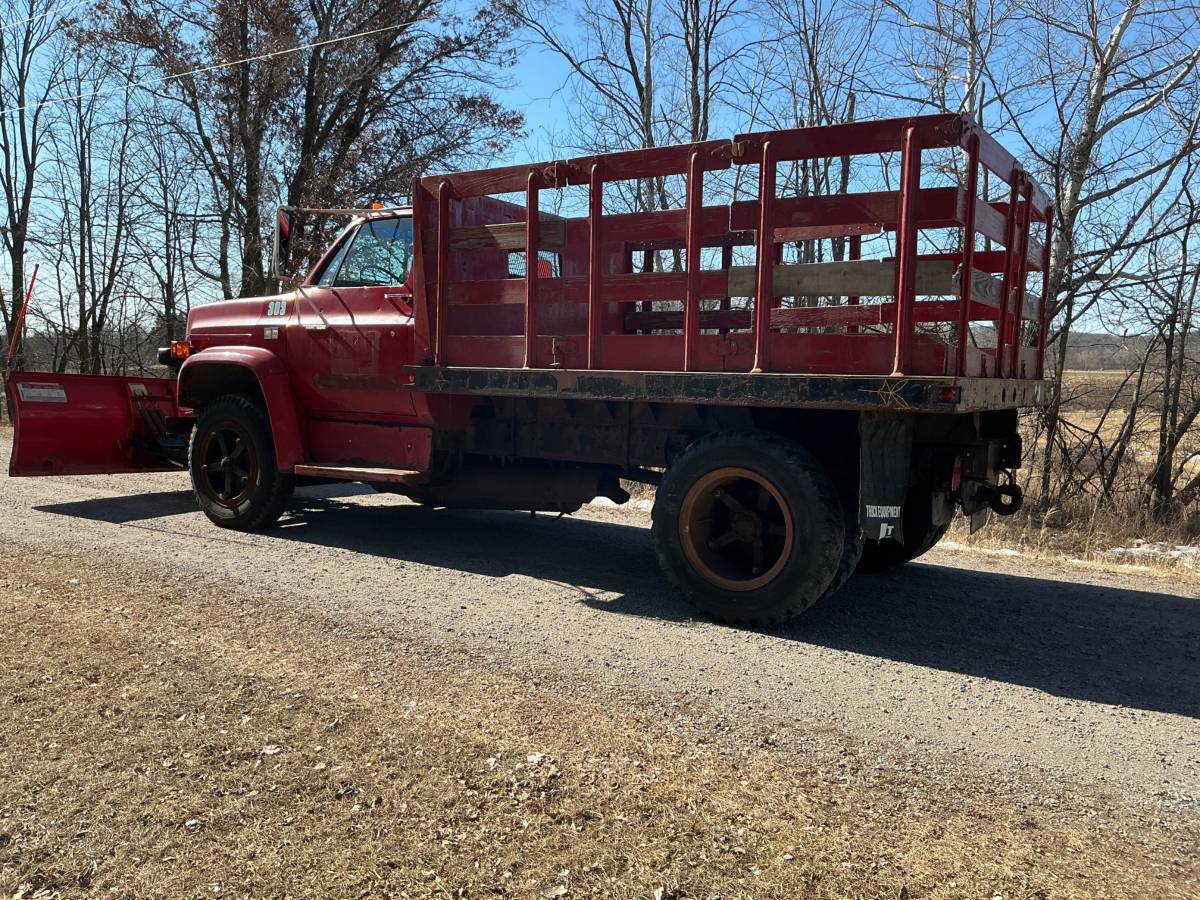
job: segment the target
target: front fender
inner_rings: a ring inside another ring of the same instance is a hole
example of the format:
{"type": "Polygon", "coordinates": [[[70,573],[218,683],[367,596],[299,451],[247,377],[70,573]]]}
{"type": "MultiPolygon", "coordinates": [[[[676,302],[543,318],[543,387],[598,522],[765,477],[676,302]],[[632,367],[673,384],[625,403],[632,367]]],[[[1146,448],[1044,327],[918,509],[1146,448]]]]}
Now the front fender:
{"type": "Polygon", "coordinates": [[[292,390],[286,362],[266,347],[210,347],[191,356],[181,366],[178,377],[178,401],[181,406],[199,408],[216,397],[229,393],[242,393],[253,387],[261,394],[271,426],[279,471],[289,471],[296,465],[305,462],[305,448],[299,413],[292,390]]]}

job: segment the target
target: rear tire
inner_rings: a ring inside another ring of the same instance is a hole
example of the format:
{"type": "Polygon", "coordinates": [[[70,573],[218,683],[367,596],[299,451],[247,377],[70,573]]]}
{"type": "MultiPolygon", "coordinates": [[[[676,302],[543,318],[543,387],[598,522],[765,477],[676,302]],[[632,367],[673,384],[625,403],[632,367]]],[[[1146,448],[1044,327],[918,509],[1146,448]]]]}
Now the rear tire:
{"type": "Polygon", "coordinates": [[[719,621],[740,626],[763,626],[781,623],[815,604],[833,583],[845,554],[845,514],[833,483],[820,463],[805,448],[769,432],[727,432],[706,436],[691,444],[668,469],[656,494],[652,529],[661,566],[668,577],[692,604],[719,621]]]}
{"type": "Polygon", "coordinates": [[[188,461],[194,493],[203,512],[218,527],[247,531],[262,528],[275,522],[282,513],[294,489],[294,476],[279,472],[276,465],[274,444],[267,415],[260,405],[243,395],[233,394],[218,398],[203,409],[198,418],[189,444],[188,461]]]}
{"type": "Polygon", "coordinates": [[[836,574],[822,598],[830,596],[843,586],[858,569],[864,553],[866,543],[857,513],[857,507],[853,511],[846,509],[845,534],[843,551],[836,574]]]}

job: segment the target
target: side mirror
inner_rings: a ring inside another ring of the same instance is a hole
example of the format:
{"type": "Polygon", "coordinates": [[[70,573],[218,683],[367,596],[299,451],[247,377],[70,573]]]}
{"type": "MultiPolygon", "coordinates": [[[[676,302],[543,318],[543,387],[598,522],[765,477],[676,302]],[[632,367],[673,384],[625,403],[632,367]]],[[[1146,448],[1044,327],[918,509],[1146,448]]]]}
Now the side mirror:
{"type": "Polygon", "coordinates": [[[273,234],[271,256],[268,277],[277,282],[281,281],[283,264],[289,259],[291,232],[293,220],[293,210],[289,207],[278,207],[273,234]]]}

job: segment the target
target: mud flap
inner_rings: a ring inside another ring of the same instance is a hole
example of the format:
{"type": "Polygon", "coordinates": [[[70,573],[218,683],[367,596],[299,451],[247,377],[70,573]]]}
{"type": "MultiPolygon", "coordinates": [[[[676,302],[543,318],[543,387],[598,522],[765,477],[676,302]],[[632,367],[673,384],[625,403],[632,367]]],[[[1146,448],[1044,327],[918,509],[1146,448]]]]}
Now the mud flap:
{"type": "Polygon", "coordinates": [[[903,543],[903,507],[909,483],[912,452],[913,416],[882,412],[862,412],[859,418],[860,442],[860,476],[861,520],[865,538],[869,540],[891,539],[903,543]]]}
{"type": "Polygon", "coordinates": [[[15,427],[9,470],[11,476],[99,474],[181,470],[170,458],[186,448],[186,439],[168,434],[166,418],[178,415],[174,379],[23,372],[11,372],[6,385],[10,413],[15,427]]]}

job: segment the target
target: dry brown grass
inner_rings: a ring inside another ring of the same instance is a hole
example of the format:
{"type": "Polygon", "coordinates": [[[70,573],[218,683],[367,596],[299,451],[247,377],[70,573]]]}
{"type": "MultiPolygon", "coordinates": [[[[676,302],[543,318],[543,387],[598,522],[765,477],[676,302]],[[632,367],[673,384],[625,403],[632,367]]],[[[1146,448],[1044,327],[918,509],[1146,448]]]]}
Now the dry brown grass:
{"type": "MultiPolygon", "coordinates": [[[[1154,513],[1145,482],[1153,467],[1157,450],[1158,407],[1152,397],[1138,417],[1130,445],[1114,480],[1112,496],[1104,497],[1093,471],[1094,460],[1084,458],[1078,471],[1069,476],[1072,482],[1087,481],[1085,489],[1056,499],[1046,506],[1039,503],[1041,457],[1044,450],[1035,431],[1033,416],[1027,417],[1024,424],[1026,447],[1025,466],[1020,475],[1027,490],[1025,511],[1008,519],[993,518],[987,529],[968,537],[965,520],[956,520],[950,535],[971,546],[985,548],[1008,547],[1045,556],[1102,561],[1105,553],[1115,547],[1128,547],[1136,540],[1174,544],[1194,544],[1200,541],[1200,517],[1195,510],[1177,509],[1154,513]]],[[[1065,433],[1070,444],[1077,449],[1086,432],[1097,432],[1110,446],[1124,423],[1124,412],[1132,396],[1132,387],[1123,383],[1124,371],[1069,371],[1065,373],[1063,419],[1079,430],[1065,433]]],[[[1185,479],[1200,470],[1200,429],[1193,430],[1180,445],[1179,461],[1195,451],[1199,456],[1185,466],[1185,479]]],[[[1148,559],[1149,566],[1173,570],[1189,578],[1200,578],[1200,572],[1160,559],[1148,559]]],[[[1056,484],[1064,480],[1062,466],[1056,458],[1054,476],[1056,484]]]]}
{"type": "Polygon", "coordinates": [[[418,661],[386,634],[357,632],[294,612],[278,601],[215,594],[91,560],[30,558],[9,544],[0,591],[0,619],[7,637],[0,652],[0,893],[48,896],[725,897],[934,898],[1195,897],[1200,888],[1195,856],[1197,829],[1151,809],[1100,808],[1052,786],[1026,805],[984,776],[936,779],[905,770],[864,766],[853,754],[826,762],[769,750],[733,750],[663,725],[655,709],[615,710],[605,703],[570,699],[448,659],[436,669],[418,661]]]}
{"type": "Polygon", "coordinates": [[[1120,370],[1065,370],[1064,375],[1063,386],[1064,408],[1067,412],[1078,411],[1098,410],[1106,407],[1116,394],[1120,393],[1119,401],[1126,402],[1132,394],[1132,388],[1123,385],[1126,373],[1120,370]]]}

